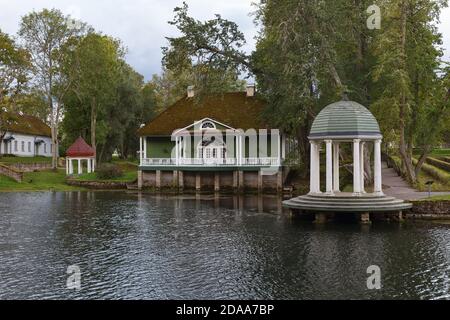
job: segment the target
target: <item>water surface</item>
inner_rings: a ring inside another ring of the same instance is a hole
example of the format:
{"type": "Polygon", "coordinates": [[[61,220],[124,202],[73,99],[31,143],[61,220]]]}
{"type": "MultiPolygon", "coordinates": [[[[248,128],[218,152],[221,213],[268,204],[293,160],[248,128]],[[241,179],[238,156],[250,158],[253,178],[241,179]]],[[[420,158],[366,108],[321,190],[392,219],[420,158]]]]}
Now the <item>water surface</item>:
{"type": "Polygon", "coordinates": [[[287,214],[280,212],[280,200],[274,197],[235,197],[193,196],[173,197],[134,193],[108,192],[47,192],[43,193],[0,193],[0,299],[256,299],[379,299],[384,298],[407,299],[416,298],[427,299],[450,298],[450,226],[446,224],[427,223],[403,224],[375,223],[370,227],[347,223],[316,226],[307,222],[291,219],[287,214]],[[371,265],[379,265],[382,273],[382,289],[373,291],[366,288],[367,268],[371,265]],[[69,265],[78,265],[81,270],[81,291],[66,288],[67,269],[69,265]]]}

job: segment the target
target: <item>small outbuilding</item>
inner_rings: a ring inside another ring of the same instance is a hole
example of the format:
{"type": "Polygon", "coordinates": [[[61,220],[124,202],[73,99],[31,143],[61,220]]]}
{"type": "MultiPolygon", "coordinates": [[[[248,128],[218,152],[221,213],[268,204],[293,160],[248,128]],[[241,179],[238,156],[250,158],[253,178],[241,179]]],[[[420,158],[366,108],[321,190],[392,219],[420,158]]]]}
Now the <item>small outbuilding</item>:
{"type": "Polygon", "coordinates": [[[66,171],[67,175],[74,175],[73,161],[78,161],[78,167],[77,174],[83,174],[83,161],[87,161],[87,172],[90,173],[95,171],[96,159],[96,154],[95,149],[86,143],[84,139],[80,136],[66,151],[66,171]]]}

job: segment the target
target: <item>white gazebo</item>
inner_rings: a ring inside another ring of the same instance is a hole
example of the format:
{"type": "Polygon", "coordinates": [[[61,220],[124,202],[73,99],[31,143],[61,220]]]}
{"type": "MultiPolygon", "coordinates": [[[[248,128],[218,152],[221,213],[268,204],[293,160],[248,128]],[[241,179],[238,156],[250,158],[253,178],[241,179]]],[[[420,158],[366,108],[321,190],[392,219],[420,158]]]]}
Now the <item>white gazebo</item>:
{"type": "Polygon", "coordinates": [[[362,222],[369,222],[369,212],[400,212],[411,207],[411,205],[395,198],[385,196],[382,189],[381,143],[382,137],[378,123],[370,111],[360,104],[352,101],[343,100],[325,107],[316,118],[312,126],[309,138],[311,146],[310,171],[310,191],[308,195],[299,197],[284,202],[285,206],[295,210],[320,212],[316,215],[316,221],[321,222],[325,221],[328,215],[323,212],[360,212],[362,222]],[[340,185],[340,165],[339,160],[340,148],[344,143],[351,144],[353,152],[353,189],[351,193],[341,192],[340,185]],[[371,194],[366,192],[364,161],[365,148],[373,148],[373,161],[374,181],[371,194]],[[326,170],[325,189],[321,189],[320,180],[320,153],[322,146],[325,150],[326,158],[326,170]]]}
{"type": "Polygon", "coordinates": [[[87,173],[95,172],[96,153],[94,149],[86,143],[82,137],[79,137],[68,149],[66,152],[66,175],[74,175],[74,167],[73,162],[77,163],[77,174],[79,175],[83,173],[83,161],[86,161],[87,165],[87,173]]]}

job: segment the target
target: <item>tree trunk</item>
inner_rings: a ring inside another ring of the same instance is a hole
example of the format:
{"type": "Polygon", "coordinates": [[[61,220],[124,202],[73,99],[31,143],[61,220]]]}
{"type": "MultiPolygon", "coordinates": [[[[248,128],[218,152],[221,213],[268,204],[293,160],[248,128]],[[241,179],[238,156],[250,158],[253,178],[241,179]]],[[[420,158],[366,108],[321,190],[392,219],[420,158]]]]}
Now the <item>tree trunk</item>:
{"type": "Polygon", "coordinates": [[[90,123],[91,131],[91,143],[92,149],[93,147],[96,152],[96,115],[97,117],[96,110],[96,105],[95,96],[92,100],[91,105],[91,118],[90,116],[91,124],[90,123]]]}
{"type": "MultiPolygon", "coordinates": [[[[400,133],[399,150],[407,180],[412,183],[416,183],[416,177],[412,162],[411,156],[407,149],[406,136],[407,101],[406,92],[401,92],[400,102],[399,121],[399,129],[400,133]]],[[[402,66],[406,71],[406,25],[407,21],[406,10],[406,3],[404,0],[401,5],[401,45],[400,47],[402,60],[402,66]]]]}
{"type": "Polygon", "coordinates": [[[416,177],[417,177],[420,171],[428,156],[432,149],[431,146],[427,146],[423,151],[418,161],[418,162],[415,167],[415,173],[416,177]]]}

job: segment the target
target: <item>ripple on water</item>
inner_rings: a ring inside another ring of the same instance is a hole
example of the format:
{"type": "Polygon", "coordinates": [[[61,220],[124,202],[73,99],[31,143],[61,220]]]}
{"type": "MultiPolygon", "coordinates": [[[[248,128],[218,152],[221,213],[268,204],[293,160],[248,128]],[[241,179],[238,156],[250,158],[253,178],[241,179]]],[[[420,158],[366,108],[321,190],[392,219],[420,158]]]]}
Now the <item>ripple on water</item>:
{"type": "MultiPolygon", "coordinates": [[[[448,225],[430,224],[411,225],[375,224],[369,229],[354,225],[342,224],[319,227],[289,219],[282,214],[266,214],[251,206],[238,210],[233,210],[233,203],[240,203],[231,197],[221,199],[188,197],[164,197],[119,193],[14,193],[0,194],[0,298],[27,299],[234,299],[315,299],[406,298],[441,299],[449,298],[450,254],[450,234],[448,225]],[[382,291],[369,291],[366,286],[367,268],[370,264],[380,266],[382,273],[382,291]],[[67,269],[68,265],[78,265],[81,269],[82,290],[76,291],[66,289],[67,269]]],[[[266,202],[278,207],[273,198],[266,202]]]]}

